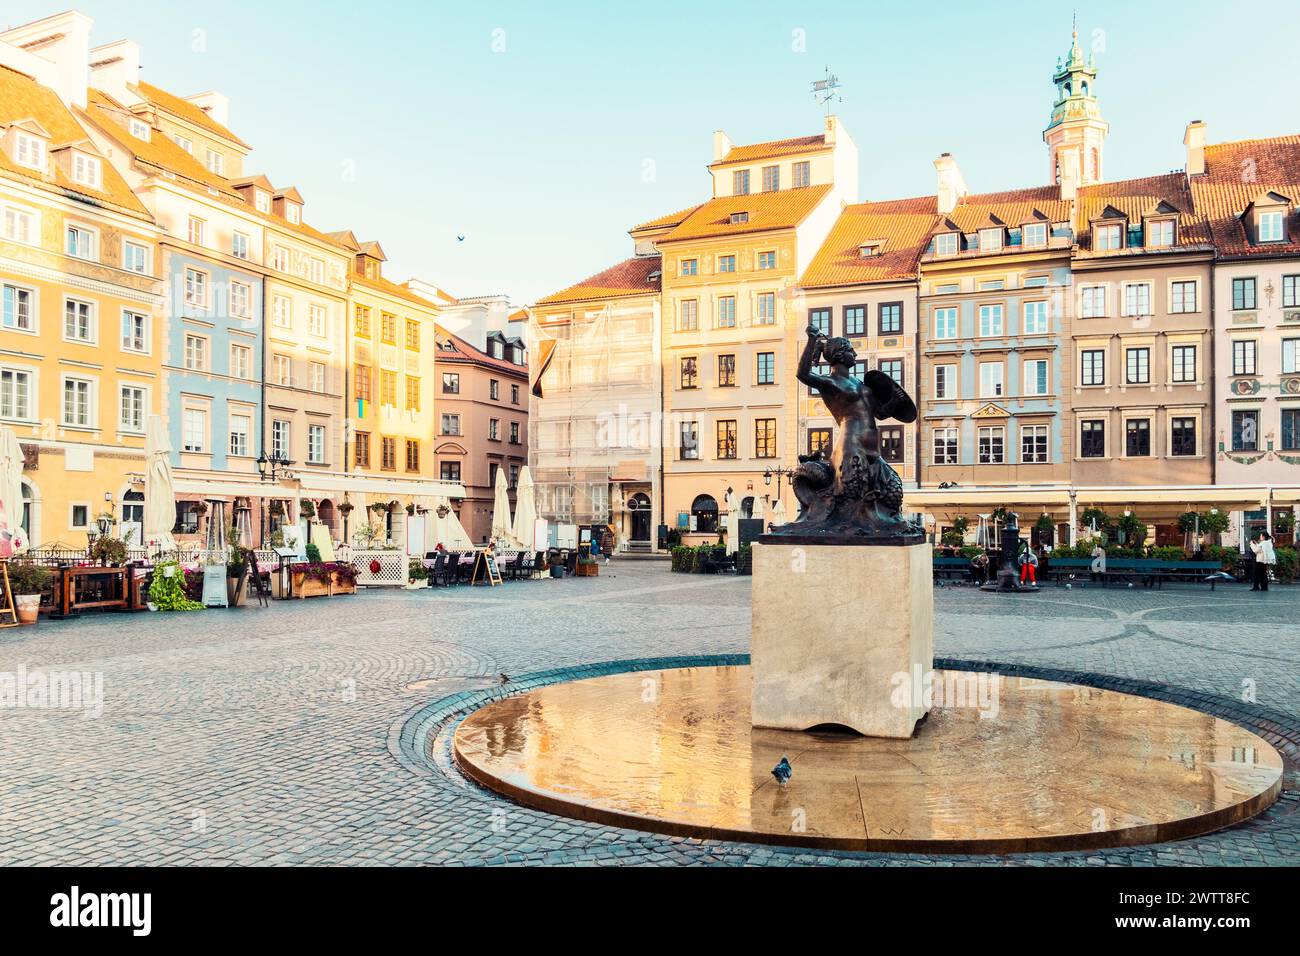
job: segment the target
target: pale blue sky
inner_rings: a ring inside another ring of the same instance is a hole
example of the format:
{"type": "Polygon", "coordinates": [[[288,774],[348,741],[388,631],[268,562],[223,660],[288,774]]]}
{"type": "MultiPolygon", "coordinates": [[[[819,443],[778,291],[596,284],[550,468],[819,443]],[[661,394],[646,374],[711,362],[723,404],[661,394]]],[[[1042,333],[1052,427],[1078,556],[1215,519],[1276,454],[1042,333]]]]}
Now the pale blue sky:
{"type": "MultiPolygon", "coordinates": [[[[1049,75],[1069,43],[1072,3],[740,3],[665,0],[631,6],[606,2],[448,3],[340,0],[170,0],[82,0],[76,7],[96,19],[95,44],[130,36],[142,45],[143,78],[181,95],[217,88],[232,98],[232,127],[254,147],[248,170],[301,189],[311,224],[382,241],[394,280],[418,274],[461,296],[503,291],[524,305],[631,254],[628,226],[708,197],[712,130],[722,128],[739,143],[819,132],[823,114],[807,90],[828,63],[846,86],[837,110],[860,147],[864,199],[933,193],[933,158],[953,151],[972,191],[1046,184],[1047,166],[1041,135],[1054,95],[1049,75]],[[195,50],[194,30],[205,31],[206,51],[195,50]],[[342,173],[349,160],[357,171],[351,182],[342,173]]],[[[1188,119],[1204,119],[1212,142],[1298,132],[1293,52],[1300,35],[1300,6],[1294,3],[1126,2],[1079,4],[1081,38],[1099,42],[1097,95],[1111,127],[1106,157],[1108,178],[1123,179],[1182,167],[1182,131],[1188,119]]],[[[15,25],[64,9],[62,3],[4,0],[3,19],[15,25]]]]}

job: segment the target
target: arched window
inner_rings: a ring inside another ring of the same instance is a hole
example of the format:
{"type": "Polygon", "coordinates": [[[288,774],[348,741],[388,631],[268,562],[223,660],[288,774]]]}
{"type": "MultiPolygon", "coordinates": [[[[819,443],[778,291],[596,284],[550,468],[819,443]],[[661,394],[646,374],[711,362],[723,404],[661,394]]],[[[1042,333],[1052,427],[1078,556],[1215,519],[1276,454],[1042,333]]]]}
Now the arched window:
{"type": "Polygon", "coordinates": [[[1082,95],[1087,96],[1089,93],[1089,85],[1085,80],[1082,85],[1082,95]]]}
{"type": "Polygon", "coordinates": [[[41,543],[39,536],[40,530],[40,501],[31,483],[24,478],[21,483],[22,497],[21,526],[25,533],[29,546],[35,548],[41,543]]]}
{"type": "Polygon", "coordinates": [[[716,500],[711,495],[703,494],[695,498],[691,507],[691,513],[695,520],[695,531],[702,533],[709,533],[716,532],[718,528],[718,506],[716,500]]]}
{"type": "Polygon", "coordinates": [[[749,519],[753,517],[753,508],[755,500],[753,496],[748,496],[741,500],[741,518],[745,519],[749,519]]]}

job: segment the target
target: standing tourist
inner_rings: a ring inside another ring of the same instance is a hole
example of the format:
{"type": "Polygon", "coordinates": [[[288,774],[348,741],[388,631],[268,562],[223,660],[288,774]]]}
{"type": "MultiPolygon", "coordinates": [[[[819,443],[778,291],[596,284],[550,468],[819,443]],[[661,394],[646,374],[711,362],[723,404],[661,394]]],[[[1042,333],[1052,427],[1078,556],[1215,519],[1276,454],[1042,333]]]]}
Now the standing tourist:
{"type": "Polygon", "coordinates": [[[1265,531],[1261,531],[1250,545],[1251,550],[1254,556],[1254,567],[1252,591],[1268,591],[1270,569],[1276,562],[1276,554],[1269,533],[1265,531]]]}

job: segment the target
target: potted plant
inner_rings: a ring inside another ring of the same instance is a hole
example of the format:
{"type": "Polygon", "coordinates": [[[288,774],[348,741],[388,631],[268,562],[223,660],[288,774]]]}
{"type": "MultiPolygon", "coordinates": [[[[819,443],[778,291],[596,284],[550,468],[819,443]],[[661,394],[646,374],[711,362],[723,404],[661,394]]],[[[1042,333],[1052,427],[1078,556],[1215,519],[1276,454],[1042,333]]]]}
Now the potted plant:
{"type": "Polygon", "coordinates": [[[269,508],[269,514],[275,518],[283,518],[285,515],[285,510],[283,502],[277,499],[271,501],[269,508]]]}
{"type": "Polygon", "coordinates": [[[301,498],[299,504],[299,512],[301,516],[310,520],[316,516],[316,510],[314,502],[310,499],[306,498],[301,498]]]}
{"type": "Polygon", "coordinates": [[[14,599],[17,619],[22,624],[35,624],[39,617],[39,610],[42,593],[50,586],[54,575],[48,568],[29,562],[16,562],[9,565],[8,572],[11,589],[14,599]]]}
{"type": "Polygon", "coordinates": [[[345,518],[353,512],[355,505],[346,500],[338,506],[338,510],[345,518]]]}
{"type": "Polygon", "coordinates": [[[127,555],[127,543],[121,539],[108,536],[101,536],[91,545],[89,556],[91,561],[106,567],[119,567],[125,564],[127,555]]]}
{"type": "Polygon", "coordinates": [[[356,570],[350,562],[309,562],[290,565],[293,587],[293,593],[299,598],[356,593],[356,570]]]}
{"type": "Polygon", "coordinates": [[[580,557],[576,566],[577,576],[599,576],[599,564],[596,560],[588,554],[580,557]]]}

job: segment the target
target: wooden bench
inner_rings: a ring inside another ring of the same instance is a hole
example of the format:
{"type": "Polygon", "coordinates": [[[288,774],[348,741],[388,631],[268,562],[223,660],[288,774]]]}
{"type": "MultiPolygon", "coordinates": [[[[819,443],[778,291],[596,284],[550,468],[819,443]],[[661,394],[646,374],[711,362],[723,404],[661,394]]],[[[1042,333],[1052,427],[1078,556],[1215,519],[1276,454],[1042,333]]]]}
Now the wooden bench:
{"type": "MultiPolygon", "coordinates": [[[[1206,577],[1213,591],[1219,580],[1211,576],[1222,570],[1220,561],[1198,561],[1143,558],[1107,557],[1099,580],[1103,587],[1110,581],[1132,581],[1140,578],[1147,586],[1162,587],[1165,580],[1182,580],[1205,581],[1206,577]]],[[[1047,575],[1059,585],[1072,578],[1091,578],[1094,558],[1064,558],[1049,557],[1047,575]]]]}
{"type": "Polygon", "coordinates": [[[935,579],[949,579],[966,580],[970,578],[972,570],[971,559],[966,557],[960,557],[934,556],[933,561],[933,572],[935,579]]]}

